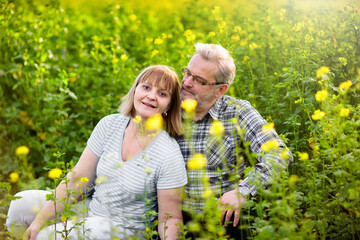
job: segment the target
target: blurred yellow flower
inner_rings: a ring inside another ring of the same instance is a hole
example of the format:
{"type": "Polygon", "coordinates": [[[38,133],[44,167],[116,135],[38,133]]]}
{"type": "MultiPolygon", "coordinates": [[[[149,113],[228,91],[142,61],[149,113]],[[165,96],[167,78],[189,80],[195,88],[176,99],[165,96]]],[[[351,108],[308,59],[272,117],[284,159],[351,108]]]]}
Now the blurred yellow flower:
{"type": "Polygon", "coordinates": [[[341,65],[346,66],[347,64],[347,59],[343,57],[339,57],[338,59],[341,65]]]}
{"type": "Polygon", "coordinates": [[[326,114],[324,114],[326,113],[318,109],[316,111],[315,109],[313,116],[312,114],[312,119],[315,120],[320,120],[324,118],[326,114]]]}
{"type": "Polygon", "coordinates": [[[29,151],[29,148],[26,146],[20,146],[16,148],[15,153],[17,156],[26,155],[28,155],[29,151]]]}
{"type": "Polygon", "coordinates": [[[279,141],[275,139],[276,140],[271,140],[265,143],[261,144],[261,147],[262,151],[266,153],[270,151],[271,150],[276,150],[278,149],[280,145],[279,141]]]}
{"type": "Polygon", "coordinates": [[[61,177],[62,171],[62,170],[58,168],[53,168],[55,169],[51,169],[48,174],[48,177],[52,179],[57,179],[61,177]]]}
{"type": "Polygon", "coordinates": [[[285,159],[289,158],[288,152],[289,150],[289,148],[285,148],[287,149],[283,149],[285,150],[280,153],[280,157],[281,159],[285,159]]]}
{"type": "Polygon", "coordinates": [[[182,102],[181,107],[188,113],[193,112],[196,108],[197,105],[197,101],[193,99],[186,99],[182,102]]]}
{"type": "Polygon", "coordinates": [[[305,161],[309,159],[309,156],[307,152],[302,152],[298,153],[299,160],[304,161],[305,161]]]}
{"type": "Polygon", "coordinates": [[[144,173],[148,174],[148,175],[152,173],[154,171],[150,170],[152,169],[146,168],[144,169],[144,173]]]}
{"type": "Polygon", "coordinates": [[[214,121],[213,122],[210,127],[209,133],[212,135],[218,135],[222,134],[225,130],[225,128],[221,121],[216,120],[214,121]]]}
{"type": "Polygon", "coordinates": [[[161,114],[156,114],[147,119],[145,123],[145,129],[151,131],[158,130],[163,128],[163,116],[162,118],[161,114]]]}
{"type": "Polygon", "coordinates": [[[128,57],[126,54],[122,54],[121,57],[120,57],[123,62],[127,61],[128,57]]]}
{"type": "Polygon", "coordinates": [[[274,123],[272,122],[265,124],[262,126],[262,132],[265,133],[271,132],[274,128],[274,123]]]}
{"type": "Polygon", "coordinates": [[[208,37],[211,37],[216,35],[215,32],[209,32],[208,37]]]}
{"type": "Polygon", "coordinates": [[[61,220],[63,222],[67,221],[67,219],[64,215],[63,217],[62,215],[61,220]]]}
{"type": "Polygon", "coordinates": [[[10,182],[15,183],[19,180],[19,174],[16,172],[11,172],[9,176],[10,180],[10,182]]]}
{"type": "Polygon", "coordinates": [[[188,170],[197,170],[202,168],[207,165],[207,160],[204,156],[204,155],[200,153],[197,153],[194,155],[188,160],[187,165],[188,170]]]}
{"type": "Polygon", "coordinates": [[[250,58],[249,56],[244,56],[243,61],[244,62],[248,61],[250,58]]]}
{"type": "Polygon", "coordinates": [[[348,117],[350,113],[350,109],[348,108],[344,108],[340,109],[339,115],[342,117],[348,117]]]}
{"type": "Polygon", "coordinates": [[[343,91],[347,91],[352,85],[352,81],[350,80],[342,82],[341,82],[339,86],[339,89],[343,91]]]}
{"type": "Polygon", "coordinates": [[[318,79],[322,78],[323,75],[327,75],[329,72],[330,71],[328,67],[324,66],[320,67],[316,72],[316,76],[318,79]]]}
{"type": "Polygon", "coordinates": [[[107,182],[107,177],[105,176],[100,176],[95,179],[95,184],[99,184],[107,182]]]}
{"type": "Polygon", "coordinates": [[[142,119],[141,120],[141,116],[137,115],[137,117],[136,115],[133,121],[136,123],[140,123],[142,119]]]}
{"type": "Polygon", "coordinates": [[[113,63],[111,64],[115,64],[119,62],[119,59],[117,58],[113,58],[111,62],[113,63]]]}
{"type": "Polygon", "coordinates": [[[233,35],[231,38],[231,40],[235,42],[240,40],[240,37],[237,35],[233,35]]]}
{"type": "Polygon", "coordinates": [[[319,90],[315,95],[315,97],[316,101],[321,102],[325,101],[327,99],[328,95],[328,91],[326,90],[319,90]]]}
{"type": "Polygon", "coordinates": [[[80,179],[80,182],[85,184],[90,181],[89,180],[87,177],[86,177],[84,177],[80,179]]]}
{"type": "Polygon", "coordinates": [[[154,40],[154,44],[156,45],[160,45],[163,44],[164,40],[163,42],[163,39],[159,38],[157,38],[154,40]]]}
{"type": "Polygon", "coordinates": [[[208,188],[209,189],[207,189],[203,192],[203,196],[204,198],[208,198],[212,196],[212,190],[208,188]]]}
{"type": "Polygon", "coordinates": [[[293,185],[299,181],[299,177],[296,175],[294,174],[290,176],[289,179],[289,184],[292,185],[293,185]]]}
{"type": "Polygon", "coordinates": [[[190,42],[194,41],[196,37],[195,33],[194,35],[193,32],[190,30],[186,30],[183,35],[185,36],[187,41],[190,42]]]}
{"type": "Polygon", "coordinates": [[[304,100],[301,96],[299,99],[295,100],[294,104],[295,103],[296,104],[304,102],[304,100]]]}
{"type": "Polygon", "coordinates": [[[137,17],[135,14],[131,14],[129,17],[130,20],[132,21],[136,21],[137,17]]]}
{"type": "Polygon", "coordinates": [[[154,49],[151,54],[151,57],[153,57],[159,54],[159,51],[156,49],[154,49]]]}

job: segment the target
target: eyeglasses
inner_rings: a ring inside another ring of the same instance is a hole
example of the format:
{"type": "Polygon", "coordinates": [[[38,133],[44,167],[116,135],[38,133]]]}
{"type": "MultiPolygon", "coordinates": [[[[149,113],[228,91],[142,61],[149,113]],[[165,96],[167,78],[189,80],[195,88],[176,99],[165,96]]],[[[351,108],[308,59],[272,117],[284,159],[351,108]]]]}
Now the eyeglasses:
{"type": "Polygon", "coordinates": [[[194,83],[200,85],[216,85],[225,84],[221,82],[210,83],[208,82],[204,79],[202,77],[191,74],[191,72],[187,69],[189,68],[184,67],[183,69],[182,67],[182,72],[183,76],[187,79],[191,77],[189,76],[192,76],[193,80],[194,83]]]}

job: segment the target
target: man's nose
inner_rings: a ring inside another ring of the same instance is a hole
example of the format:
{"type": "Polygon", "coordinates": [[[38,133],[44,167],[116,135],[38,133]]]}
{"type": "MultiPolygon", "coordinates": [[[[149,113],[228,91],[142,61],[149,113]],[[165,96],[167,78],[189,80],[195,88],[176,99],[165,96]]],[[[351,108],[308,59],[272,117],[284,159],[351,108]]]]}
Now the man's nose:
{"type": "Polygon", "coordinates": [[[192,87],[194,82],[193,83],[193,78],[194,77],[190,76],[187,78],[184,77],[182,81],[182,84],[187,87],[192,87]],[[191,81],[190,79],[191,77],[191,81]]]}

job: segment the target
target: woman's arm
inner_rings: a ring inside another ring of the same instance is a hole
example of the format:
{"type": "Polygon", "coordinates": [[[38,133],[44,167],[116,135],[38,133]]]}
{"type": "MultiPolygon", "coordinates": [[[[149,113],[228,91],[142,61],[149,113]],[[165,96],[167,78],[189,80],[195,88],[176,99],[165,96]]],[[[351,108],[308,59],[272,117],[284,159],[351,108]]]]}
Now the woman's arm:
{"type": "MultiPolygon", "coordinates": [[[[74,199],[76,199],[79,194],[82,194],[77,192],[85,192],[85,188],[94,181],[95,176],[95,172],[99,157],[92,152],[87,146],[81,156],[78,162],[71,171],[67,174],[66,178],[69,180],[66,185],[64,180],[58,185],[55,192],[56,194],[55,199],[64,199],[67,194],[67,190],[70,189],[72,193],[77,193],[70,196],[71,204],[72,204],[74,199]],[[81,178],[88,178],[87,186],[80,182],[81,178]]],[[[37,234],[44,223],[49,220],[54,218],[55,214],[55,207],[53,201],[47,201],[41,211],[37,215],[34,220],[26,231],[24,235],[23,239],[36,239],[37,234]]],[[[64,207],[60,200],[56,204],[56,212],[60,212],[64,207]]]]}
{"type": "Polygon", "coordinates": [[[158,222],[158,231],[161,239],[164,240],[165,236],[167,240],[177,239],[179,235],[180,229],[180,223],[183,221],[181,209],[181,204],[182,200],[181,198],[182,188],[174,188],[176,189],[157,190],[158,198],[159,217],[158,222]]]}

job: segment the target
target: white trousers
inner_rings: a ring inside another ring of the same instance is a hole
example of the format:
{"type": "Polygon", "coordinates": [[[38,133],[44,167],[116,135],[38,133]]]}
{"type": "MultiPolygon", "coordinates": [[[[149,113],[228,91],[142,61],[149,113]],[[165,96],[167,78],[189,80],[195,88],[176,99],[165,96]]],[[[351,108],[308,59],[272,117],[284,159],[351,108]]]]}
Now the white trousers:
{"type": "MultiPolygon", "coordinates": [[[[133,232],[122,229],[115,225],[111,219],[99,216],[91,216],[91,214],[87,214],[83,219],[82,210],[84,207],[84,202],[82,201],[73,206],[72,210],[76,212],[79,220],[68,220],[66,226],[67,230],[71,229],[68,235],[68,239],[85,239],[108,240],[115,238],[116,239],[127,239],[127,236],[135,234],[133,232]],[[74,226],[78,222],[83,222],[78,226],[74,226]]],[[[17,238],[21,238],[24,232],[29,226],[34,219],[38,212],[44,205],[46,201],[46,195],[51,193],[51,192],[40,190],[28,190],[17,193],[14,197],[20,197],[22,198],[11,201],[8,213],[8,217],[6,221],[6,225],[9,231],[17,238]]],[[[44,240],[55,239],[55,223],[54,225],[50,225],[44,228],[38,233],[37,240],[44,240]]],[[[56,224],[57,239],[62,239],[61,231],[65,229],[65,224],[62,222],[56,224]]],[[[85,202],[86,208],[90,200],[85,202]]]]}

